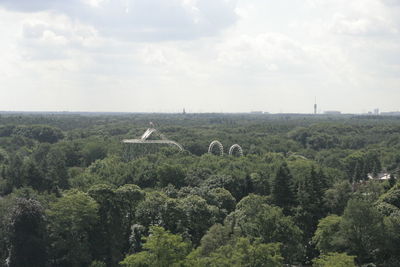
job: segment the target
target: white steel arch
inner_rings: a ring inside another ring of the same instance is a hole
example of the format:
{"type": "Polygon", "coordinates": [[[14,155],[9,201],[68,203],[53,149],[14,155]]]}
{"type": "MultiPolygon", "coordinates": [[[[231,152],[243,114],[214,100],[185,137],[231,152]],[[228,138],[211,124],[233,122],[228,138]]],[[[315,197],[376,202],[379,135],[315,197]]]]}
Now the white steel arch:
{"type": "Polygon", "coordinates": [[[229,150],[229,155],[233,155],[233,154],[236,148],[238,151],[240,156],[243,156],[243,151],[240,145],[236,144],[235,144],[231,146],[229,150]]]}
{"type": "Polygon", "coordinates": [[[211,142],[209,146],[208,153],[210,153],[211,155],[214,146],[217,145],[220,151],[220,155],[223,156],[224,152],[222,143],[217,140],[215,140],[211,142]]]}

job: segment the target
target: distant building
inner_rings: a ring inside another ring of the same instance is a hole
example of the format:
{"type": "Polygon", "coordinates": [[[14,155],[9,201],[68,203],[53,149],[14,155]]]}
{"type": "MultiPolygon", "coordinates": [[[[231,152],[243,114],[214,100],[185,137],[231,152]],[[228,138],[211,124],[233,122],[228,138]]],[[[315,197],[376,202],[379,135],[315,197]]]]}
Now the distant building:
{"type": "Polygon", "coordinates": [[[325,111],[324,114],[329,115],[340,115],[341,113],[341,111],[325,111]]]}
{"type": "Polygon", "coordinates": [[[249,113],[254,114],[263,114],[263,111],[252,111],[249,113]]]}
{"type": "Polygon", "coordinates": [[[381,115],[390,116],[400,116],[400,111],[395,111],[391,112],[381,112],[381,115]]]}
{"type": "Polygon", "coordinates": [[[379,115],[379,109],[377,108],[373,110],[375,111],[374,112],[373,111],[374,115],[379,115]]]}

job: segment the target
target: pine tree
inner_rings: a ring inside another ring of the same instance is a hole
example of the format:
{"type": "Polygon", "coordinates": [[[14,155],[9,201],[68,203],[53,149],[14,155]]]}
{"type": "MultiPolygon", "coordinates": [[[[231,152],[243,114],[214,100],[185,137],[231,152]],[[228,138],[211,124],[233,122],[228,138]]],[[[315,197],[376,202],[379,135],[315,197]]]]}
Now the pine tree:
{"type": "Polygon", "coordinates": [[[293,178],[287,165],[285,161],[279,167],[272,185],[272,194],[271,194],[273,202],[277,205],[283,208],[285,214],[288,214],[290,209],[295,204],[295,199],[292,186],[292,182],[293,178]]]}
{"type": "Polygon", "coordinates": [[[325,177],[321,169],[317,172],[313,165],[311,168],[310,174],[304,178],[304,180],[301,184],[297,193],[298,202],[299,206],[296,210],[297,212],[296,216],[299,220],[302,226],[302,230],[309,236],[313,234],[316,228],[319,219],[325,216],[325,212],[323,200],[324,194],[325,185],[326,181],[324,181],[325,177]]]}

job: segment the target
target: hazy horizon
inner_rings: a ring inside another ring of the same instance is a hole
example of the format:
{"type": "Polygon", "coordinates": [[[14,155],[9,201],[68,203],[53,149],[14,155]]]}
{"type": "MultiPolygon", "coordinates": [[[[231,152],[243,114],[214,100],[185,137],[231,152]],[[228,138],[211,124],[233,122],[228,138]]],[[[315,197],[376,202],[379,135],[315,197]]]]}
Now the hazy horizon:
{"type": "Polygon", "coordinates": [[[206,0],[77,0],[63,1],[41,0],[1,0],[0,5],[0,57],[0,110],[8,111],[79,112],[111,112],[180,113],[184,107],[189,113],[245,113],[258,110],[273,113],[312,113],[316,96],[319,113],[330,110],[359,114],[379,108],[380,112],[399,111],[400,92],[400,0],[284,0],[280,1],[206,0]]]}

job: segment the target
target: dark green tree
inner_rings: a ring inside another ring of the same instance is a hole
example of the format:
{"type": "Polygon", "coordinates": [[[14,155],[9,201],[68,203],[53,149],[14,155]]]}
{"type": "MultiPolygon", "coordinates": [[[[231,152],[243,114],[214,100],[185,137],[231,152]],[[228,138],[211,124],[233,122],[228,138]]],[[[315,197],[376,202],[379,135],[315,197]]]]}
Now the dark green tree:
{"type": "Polygon", "coordinates": [[[100,184],[91,187],[88,193],[99,205],[99,220],[95,227],[97,234],[93,237],[95,238],[93,249],[95,258],[104,262],[109,266],[116,266],[120,260],[122,260],[124,253],[126,253],[129,247],[129,242],[130,227],[133,220],[132,216],[135,212],[134,203],[140,200],[143,196],[137,186],[132,186],[130,187],[126,185],[122,188],[118,190],[114,190],[112,186],[108,185],[100,184]]]}
{"type": "Polygon", "coordinates": [[[85,193],[74,190],[66,193],[56,201],[51,203],[47,212],[49,219],[49,226],[51,266],[87,266],[92,262],[91,245],[91,235],[94,234],[95,224],[99,221],[98,212],[98,203],[85,193]]]}
{"type": "Polygon", "coordinates": [[[166,186],[169,184],[171,184],[178,188],[184,185],[185,173],[184,169],[178,165],[164,164],[157,168],[157,177],[159,182],[162,187],[166,186]]]}
{"type": "Polygon", "coordinates": [[[11,210],[9,229],[9,266],[13,267],[38,266],[36,267],[46,266],[48,258],[47,256],[46,245],[47,237],[44,210],[41,204],[37,200],[18,198],[12,211],[11,210]]]}
{"type": "Polygon", "coordinates": [[[349,181],[345,180],[347,181],[340,181],[336,182],[333,186],[324,192],[324,203],[327,208],[330,212],[338,215],[342,215],[343,212],[352,193],[352,186],[349,181]]]}
{"type": "Polygon", "coordinates": [[[339,234],[341,239],[341,245],[346,248],[346,251],[351,255],[357,255],[357,263],[363,263],[374,262],[381,252],[385,242],[384,231],[383,217],[368,201],[357,199],[351,199],[348,203],[341,221],[339,234]]]}
{"type": "Polygon", "coordinates": [[[295,225],[292,217],[284,215],[281,208],[269,205],[265,197],[254,195],[251,194],[240,201],[237,205],[236,210],[227,217],[225,221],[225,225],[229,226],[243,235],[252,238],[259,238],[264,243],[282,243],[281,252],[287,262],[292,263],[300,261],[302,259],[304,251],[302,243],[303,235],[302,231],[295,225]]]}
{"type": "Polygon", "coordinates": [[[277,205],[282,208],[285,214],[290,214],[290,209],[294,206],[295,202],[295,196],[293,192],[293,185],[292,176],[288,167],[285,162],[279,166],[272,184],[272,189],[271,195],[273,203],[277,205]]]}

